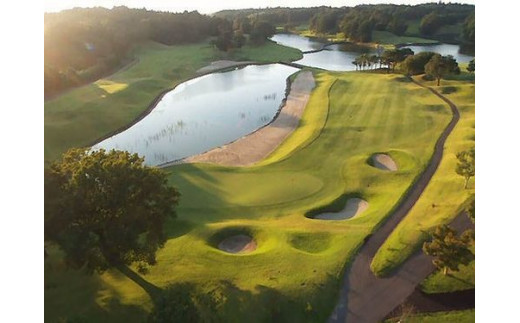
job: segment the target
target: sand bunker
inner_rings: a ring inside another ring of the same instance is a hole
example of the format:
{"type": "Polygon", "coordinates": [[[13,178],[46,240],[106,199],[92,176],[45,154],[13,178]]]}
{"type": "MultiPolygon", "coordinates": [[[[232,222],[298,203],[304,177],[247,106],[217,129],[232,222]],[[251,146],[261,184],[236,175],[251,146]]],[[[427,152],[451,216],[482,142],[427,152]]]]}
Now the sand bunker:
{"type": "Polygon", "coordinates": [[[361,213],[368,208],[369,204],[368,202],[362,199],[358,198],[351,198],[346,201],[345,209],[335,213],[323,213],[316,216],[315,215],[315,219],[330,220],[342,220],[351,218],[361,213]]]}
{"type": "Polygon", "coordinates": [[[395,171],[399,168],[397,168],[397,164],[395,162],[389,155],[385,154],[374,154],[371,158],[371,159],[373,166],[382,170],[391,171],[395,171]]]}
{"type": "Polygon", "coordinates": [[[240,235],[235,235],[227,238],[222,241],[218,244],[218,249],[231,253],[246,253],[254,251],[257,247],[256,243],[253,238],[247,235],[243,234],[238,234],[240,235]]]}
{"type": "Polygon", "coordinates": [[[197,73],[202,74],[204,74],[231,67],[237,67],[247,65],[255,62],[251,61],[236,61],[222,60],[218,60],[220,61],[215,61],[213,62],[209,65],[203,67],[198,70],[197,69],[197,73]]]}

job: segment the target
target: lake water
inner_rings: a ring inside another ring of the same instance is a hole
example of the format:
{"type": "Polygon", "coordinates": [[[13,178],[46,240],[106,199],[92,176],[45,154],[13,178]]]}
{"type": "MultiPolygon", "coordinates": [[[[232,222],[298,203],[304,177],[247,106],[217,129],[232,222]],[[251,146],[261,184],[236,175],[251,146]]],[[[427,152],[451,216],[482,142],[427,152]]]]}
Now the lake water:
{"type": "MultiPolygon", "coordinates": [[[[302,59],[295,62],[302,65],[334,71],[351,71],[356,70],[356,66],[351,62],[362,53],[357,51],[351,51],[341,50],[341,45],[331,45],[322,51],[314,53],[304,54],[302,59]]],[[[309,38],[293,34],[276,34],[270,39],[282,45],[296,48],[305,51],[322,48],[323,43],[312,40],[309,38]]]]}
{"type": "Polygon", "coordinates": [[[466,63],[474,59],[474,56],[471,56],[459,53],[459,45],[445,44],[441,44],[432,45],[414,46],[404,46],[414,51],[414,53],[424,52],[426,51],[435,52],[440,54],[444,56],[451,55],[455,58],[458,63],[466,63]]]}
{"type": "Polygon", "coordinates": [[[277,112],[285,95],[287,77],[299,70],[282,64],[271,64],[269,65],[254,65],[228,72],[210,74],[181,83],[173,90],[164,95],[155,108],[143,119],[128,129],[95,145],[93,149],[103,148],[107,150],[113,149],[124,150],[144,156],[146,165],[158,165],[201,153],[226,144],[257,130],[271,121],[277,112]]]}
{"type": "MultiPolygon", "coordinates": [[[[320,68],[333,71],[352,71],[357,69],[351,62],[363,53],[356,51],[342,50],[341,45],[327,46],[327,50],[314,53],[304,54],[302,59],[295,62],[307,66],[320,68]]],[[[305,51],[322,48],[320,47],[324,44],[317,41],[311,40],[310,38],[301,36],[294,34],[275,34],[271,39],[276,42],[283,45],[296,48],[305,51]]],[[[467,63],[475,57],[459,53],[459,46],[448,44],[435,44],[437,45],[415,46],[405,46],[411,49],[416,53],[427,51],[437,52],[442,55],[452,55],[456,59],[458,63],[467,63]]],[[[369,53],[375,54],[375,49],[369,53]]]]}

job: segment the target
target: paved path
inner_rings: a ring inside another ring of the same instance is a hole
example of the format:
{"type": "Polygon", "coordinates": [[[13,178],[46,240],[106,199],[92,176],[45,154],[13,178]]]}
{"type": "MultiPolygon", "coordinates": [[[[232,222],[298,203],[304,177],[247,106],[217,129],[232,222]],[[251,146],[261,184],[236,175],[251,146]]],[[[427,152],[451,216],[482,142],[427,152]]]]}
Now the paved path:
{"type": "MultiPolygon", "coordinates": [[[[419,198],[431,179],[442,159],[445,141],[457,123],[460,117],[457,107],[449,100],[433,89],[412,80],[416,84],[429,90],[448,104],[452,111],[453,115],[452,119],[435,144],[433,156],[426,168],[392,214],[386,221],[368,240],[360,249],[352,264],[345,271],[341,287],[339,300],[328,322],[350,322],[372,323],[379,322],[391,311],[405,300],[413,291],[416,286],[434,270],[433,266],[429,257],[419,252],[410,257],[395,273],[386,278],[376,278],[370,268],[370,264],[376,252],[399,223],[407,214],[419,198]]],[[[471,221],[462,213],[453,221],[452,226],[458,230],[471,227],[471,221]]]]}

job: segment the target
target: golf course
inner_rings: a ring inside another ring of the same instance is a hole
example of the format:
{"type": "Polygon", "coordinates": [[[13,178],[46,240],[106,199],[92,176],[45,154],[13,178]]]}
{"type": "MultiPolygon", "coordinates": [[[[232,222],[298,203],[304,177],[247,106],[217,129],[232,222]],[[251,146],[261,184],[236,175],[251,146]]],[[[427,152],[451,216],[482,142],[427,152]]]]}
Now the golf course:
{"type": "MultiPolygon", "coordinates": [[[[415,289],[428,294],[457,292],[475,288],[475,260],[446,276],[432,264],[432,258],[421,251],[437,226],[451,224],[461,232],[474,226],[465,213],[475,191],[474,176],[465,184],[464,178],[455,172],[458,154],[475,146],[475,74],[466,71],[467,63],[461,64],[458,75],[443,75],[440,83],[422,73],[414,75],[379,64],[362,70],[337,71],[301,65],[298,61],[310,55],[332,55],[340,49],[329,49],[330,53],[309,53],[268,40],[223,52],[207,40],[189,44],[166,45],[150,40],[131,48],[132,62],[113,73],[46,99],[44,114],[45,130],[44,167],[49,168],[70,148],[89,148],[128,130],[138,129],[146,118],[157,112],[161,100],[168,103],[168,93],[175,89],[183,90],[207,76],[218,75],[245,83],[239,73],[262,73],[262,68],[248,70],[249,66],[295,68],[287,78],[284,99],[266,92],[243,94],[277,106],[276,113],[261,117],[263,124],[248,134],[184,158],[150,166],[164,172],[166,185],[180,192],[174,215],[162,227],[166,242],[155,253],[154,264],[142,269],[138,263],[95,271],[69,267],[65,250],[51,239],[45,241],[45,320],[51,322],[141,322],[149,320],[165,291],[190,296],[202,322],[383,322],[397,322],[388,314],[404,303],[415,289]],[[412,277],[405,282],[399,281],[408,274],[412,277]]],[[[408,322],[473,322],[475,314],[474,308],[414,314],[408,322]]],[[[440,44],[437,40],[399,36],[387,31],[374,31],[374,41],[394,51],[400,50],[394,44],[413,41],[440,44]]],[[[186,91],[185,101],[201,94],[186,91]]],[[[185,119],[175,123],[183,133],[185,119]]],[[[234,94],[222,87],[231,103],[234,94]]],[[[202,87],[210,94],[218,85],[202,87]]],[[[244,121],[250,115],[240,112],[238,119],[244,121]]],[[[178,137],[169,137],[172,148],[178,137]]]]}

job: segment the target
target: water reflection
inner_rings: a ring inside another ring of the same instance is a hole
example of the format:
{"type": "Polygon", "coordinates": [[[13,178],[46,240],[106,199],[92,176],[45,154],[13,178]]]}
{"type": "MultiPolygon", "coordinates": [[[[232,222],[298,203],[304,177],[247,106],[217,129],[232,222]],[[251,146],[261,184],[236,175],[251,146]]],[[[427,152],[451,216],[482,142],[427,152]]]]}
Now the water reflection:
{"type": "Polygon", "coordinates": [[[455,58],[458,63],[466,63],[474,59],[474,56],[471,56],[459,53],[460,47],[459,45],[445,44],[437,44],[433,45],[413,46],[405,46],[411,49],[416,53],[428,51],[438,53],[444,56],[451,55],[455,58]]]}
{"type": "Polygon", "coordinates": [[[256,130],[271,121],[278,109],[285,94],[286,78],[298,69],[278,64],[258,66],[248,66],[242,69],[224,73],[209,74],[183,83],[165,95],[149,115],[125,131],[101,142],[92,148],[97,148],[126,150],[145,156],[145,163],[149,165],[157,165],[191,156],[228,143],[256,130]]]}
{"type": "MultiPolygon", "coordinates": [[[[370,48],[353,44],[346,44],[342,45],[333,45],[326,47],[326,50],[314,53],[304,54],[302,59],[296,62],[303,65],[334,71],[351,71],[356,70],[356,66],[352,62],[357,57],[363,53],[377,54],[381,56],[383,47],[374,48],[370,48]]],[[[304,51],[321,48],[324,44],[305,37],[293,34],[276,34],[271,39],[282,45],[297,48],[304,51]]],[[[443,44],[435,44],[437,45],[413,46],[405,46],[411,49],[416,53],[427,51],[437,52],[442,55],[452,55],[460,63],[467,63],[475,57],[467,55],[459,54],[459,45],[443,44]]]]}
{"type": "MultiPolygon", "coordinates": [[[[370,53],[375,52],[375,50],[367,47],[362,47],[352,44],[348,45],[335,45],[327,46],[325,50],[313,53],[304,54],[302,59],[296,62],[296,63],[312,67],[320,68],[333,71],[351,71],[356,70],[356,66],[351,62],[362,53],[370,53]]],[[[321,48],[324,44],[302,36],[291,34],[276,34],[271,39],[283,45],[297,48],[304,51],[321,48]]]]}

